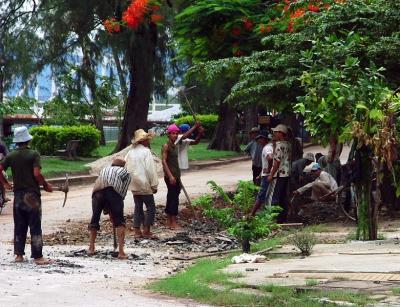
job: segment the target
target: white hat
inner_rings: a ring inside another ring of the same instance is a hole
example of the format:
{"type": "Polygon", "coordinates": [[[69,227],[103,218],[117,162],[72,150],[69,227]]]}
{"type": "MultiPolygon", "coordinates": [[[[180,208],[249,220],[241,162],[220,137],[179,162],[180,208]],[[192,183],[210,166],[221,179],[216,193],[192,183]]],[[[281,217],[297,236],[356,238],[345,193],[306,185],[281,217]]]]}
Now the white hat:
{"type": "Polygon", "coordinates": [[[282,124],[277,125],[275,128],[270,129],[274,132],[281,132],[285,134],[287,134],[288,130],[287,126],[282,124]]]}
{"type": "Polygon", "coordinates": [[[13,143],[23,143],[29,141],[33,139],[32,135],[30,135],[28,130],[27,127],[23,126],[21,127],[17,127],[14,131],[13,143]]]}
{"type": "Polygon", "coordinates": [[[309,152],[310,153],[306,153],[304,156],[304,158],[312,162],[316,161],[315,160],[314,154],[309,152]]]}
{"type": "Polygon", "coordinates": [[[154,134],[150,133],[146,133],[143,129],[139,129],[135,131],[134,136],[131,141],[133,145],[137,145],[136,144],[147,139],[152,139],[154,136],[154,134]]]}

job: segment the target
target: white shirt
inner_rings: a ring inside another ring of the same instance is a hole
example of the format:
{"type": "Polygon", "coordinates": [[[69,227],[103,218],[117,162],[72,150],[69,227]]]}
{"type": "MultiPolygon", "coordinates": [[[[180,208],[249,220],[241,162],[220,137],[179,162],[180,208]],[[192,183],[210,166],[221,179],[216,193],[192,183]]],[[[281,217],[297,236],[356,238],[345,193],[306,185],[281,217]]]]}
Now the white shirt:
{"type": "Polygon", "coordinates": [[[97,191],[101,190],[107,187],[112,187],[117,193],[121,195],[122,198],[125,198],[129,184],[130,184],[131,178],[127,171],[124,167],[116,166],[107,166],[102,169],[94,185],[93,193],[97,191]]]}
{"type": "Polygon", "coordinates": [[[315,182],[319,182],[329,184],[331,192],[338,188],[338,186],[336,180],[328,173],[324,171],[321,171],[320,175],[312,182],[305,185],[297,190],[300,194],[304,193],[307,190],[312,187],[315,182]]]}
{"type": "Polygon", "coordinates": [[[270,174],[265,171],[269,169],[269,164],[268,159],[272,159],[273,155],[273,146],[272,142],[267,144],[263,147],[262,154],[262,171],[261,176],[266,176],[270,174]]]}
{"type": "Polygon", "coordinates": [[[194,140],[186,138],[188,139],[181,140],[183,135],[178,135],[178,137],[176,141],[175,140],[175,145],[177,145],[178,151],[178,158],[179,168],[184,170],[189,168],[188,150],[191,142],[194,140]]]}
{"type": "Polygon", "coordinates": [[[131,183],[129,187],[134,195],[146,195],[153,194],[153,189],[156,190],[158,186],[158,179],[156,165],[152,154],[149,148],[146,147],[141,144],[137,144],[130,149],[125,158],[126,164],[125,166],[131,176],[131,183]]]}

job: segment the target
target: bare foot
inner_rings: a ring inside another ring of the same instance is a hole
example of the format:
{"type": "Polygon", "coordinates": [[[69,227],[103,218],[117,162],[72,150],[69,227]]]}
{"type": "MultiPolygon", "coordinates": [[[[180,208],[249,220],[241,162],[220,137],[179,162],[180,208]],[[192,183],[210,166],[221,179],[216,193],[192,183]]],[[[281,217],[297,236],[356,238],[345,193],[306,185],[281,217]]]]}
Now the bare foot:
{"type": "Polygon", "coordinates": [[[49,259],[47,259],[43,257],[39,258],[34,259],[35,264],[38,265],[45,265],[53,263],[53,261],[49,259]]]}
{"type": "Polygon", "coordinates": [[[143,235],[140,229],[135,229],[134,234],[134,238],[137,239],[142,238],[143,236],[143,235]]]}
{"type": "Polygon", "coordinates": [[[170,227],[170,229],[175,230],[179,230],[183,228],[179,225],[177,224],[176,224],[172,224],[170,227]]]}
{"type": "Polygon", "coordinates": [[[21,255],[17,255],[15,258],[14,262],[19,263],[23,262],[24,260],[23,256],[21,255]]]}
{"type": "Polygon", "coordinates": [[[94,249],[90,249],[90,247],[87,251],[87,255],[89,256],[93,256],[95,254],[95,250],[94,249]]]}
{"type": "Polygon", "coordinates": [[[158,237],[154,234],[151,232],[144,232],[143,235],[144,238],[151,239],[158,239],[158,237]]]}
{"type": "Polygon", "coordinates": [[[128,256],[124,253],[119,253],[118,256],[119,261],[120,260],[124,260],[128,259],[128,256]]]}

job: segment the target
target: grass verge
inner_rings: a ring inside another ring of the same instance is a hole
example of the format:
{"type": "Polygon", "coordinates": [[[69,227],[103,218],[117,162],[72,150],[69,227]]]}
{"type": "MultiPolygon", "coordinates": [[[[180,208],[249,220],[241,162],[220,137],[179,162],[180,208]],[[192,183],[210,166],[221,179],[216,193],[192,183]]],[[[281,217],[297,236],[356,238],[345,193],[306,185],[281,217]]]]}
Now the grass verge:
{"type": "MultiPolygon", "coordinates": [[[[305,306],[309,307],[316,306],[321,306],[320,298],[327,298],[331,300],[350,302],[360,306],[372,302],[367,296],[360,294],[349,293],[341,291],[333,292],[311,291],[296,291],[293,288],[270,285],[263,285],[256,288],[260,294],[240,293],[231,290],[241,288],[239,289],[248,288],[245,284],[235,281],[235,279],[241,275],[224,273],[220,271],[230,264],[231,255],[221,259],[207,259],[199,260],[185,271],[150,284],[148,289],[172,296],[193,299],[199,302],[216,305],[231,306],[305,306]]],[[[277,245],[280,243],[280,239],[271,239],[253,245],[254,250],[258,250],[277,245]]],[[[324,303],[324,306],[334,306],[334,304],[324,303]]]]}
{"type": "MultiPolygon", "coordinates": [[[[64,160],[58,157],[42,157],[41,159],[43,176],[50,177],[62,176],[67,172],[71,174],[76,174],[88,172],[88,168],[84,165],[97,159],[111,154],[115,148],[116,142],[114,141],[110,142],[103,146],[99,146],[93,153],[94,157],[80,161],[76,161],[64,160]]],[[[239,156],[240,153],[229,151],[207,150],[208,141],[204,141],[196,145],[189,148],[189,156],[190,160],[207,160],[239,156]]],[[[167,136],[161,136],[153,139],[151,146],[153,151],[159,156],[161,155],[161,146],[167,142],[167,136]]],[[[10,171],[8,174],[11,175],[10,171]]]]}

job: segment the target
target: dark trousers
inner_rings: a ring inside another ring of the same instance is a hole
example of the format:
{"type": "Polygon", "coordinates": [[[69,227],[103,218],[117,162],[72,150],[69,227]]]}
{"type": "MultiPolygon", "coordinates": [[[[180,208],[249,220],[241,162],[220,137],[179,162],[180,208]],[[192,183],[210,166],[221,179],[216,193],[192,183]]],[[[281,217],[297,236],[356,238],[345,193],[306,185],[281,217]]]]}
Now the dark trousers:
{"type": "Polygon", "coordinates": [[[261,179],[256,179],[256,177],[260,176],[262,169],[262,167],[259,167],[252,165],[253,181],[253,183],[259,186],[261,183],[261,179]]]}
{"type": "Polygon", "coordinates": [[[280,206],[282,209],[279,213],[277,220],[278,223],[282,223],[287,221],[288,209],[288,199],[289,177],[279,177],[273,180],[276,180],[275,187],[273,193],[272,200],[271,204],[273,205],[280,206]]]}
{"type": "Polygon", "coordinates": [[[155,205],[154,196],[152,195],[134,195],[134,202],[135,206],[134,208],[133,223],[133,227],[138,228],[139,228],[142,222],[144,226],[149,226],[153,225],[155,216],[156,209],[155,205]],[[147,205],[146,206],[146,215],[144,212],[143,208],[143,204],[147,205]]]}
{"type": "Polygon", "coordinates": [[[40,196],[37,192],[25,190],[20,190],[18,191],[14,191],[14,204],[13,208],[14,224],[14,253],[19,256],[25,255],[25,246],[28,228],[29,226],[31,237],[31,257],[35,259],[43,257],[42,252],[43,244],[41,224],[41,217],[42,213],[41,208],[41,200],[40,196]]]}
{"type": "Polygon", "coordinates": [[[97,191],[92,194],[92,210],[93,214],[89,225],[88,226],[88,230],[93,229],[100,230],[100,225],[99,223],[102,211],[104,209],[111,214],[114,227],[125,226],[125,222],[123,210],[124,210],[124,204],[122,196],[115,191],[113,187],[108,187],[101,190],[97,191]]]}
{"type": "Polygon", "coordinates": [[[168,191],[167,194],[167,199],[166,204],[165,213],[169,215],[177,216],[178,214],[179,199],[179,195],[181,191],[180,179],[178,177],[177,179],[177,183],[174,185],[170,184],[168,177],[164,177],[164,180],[167,186],[168,191]]]}

